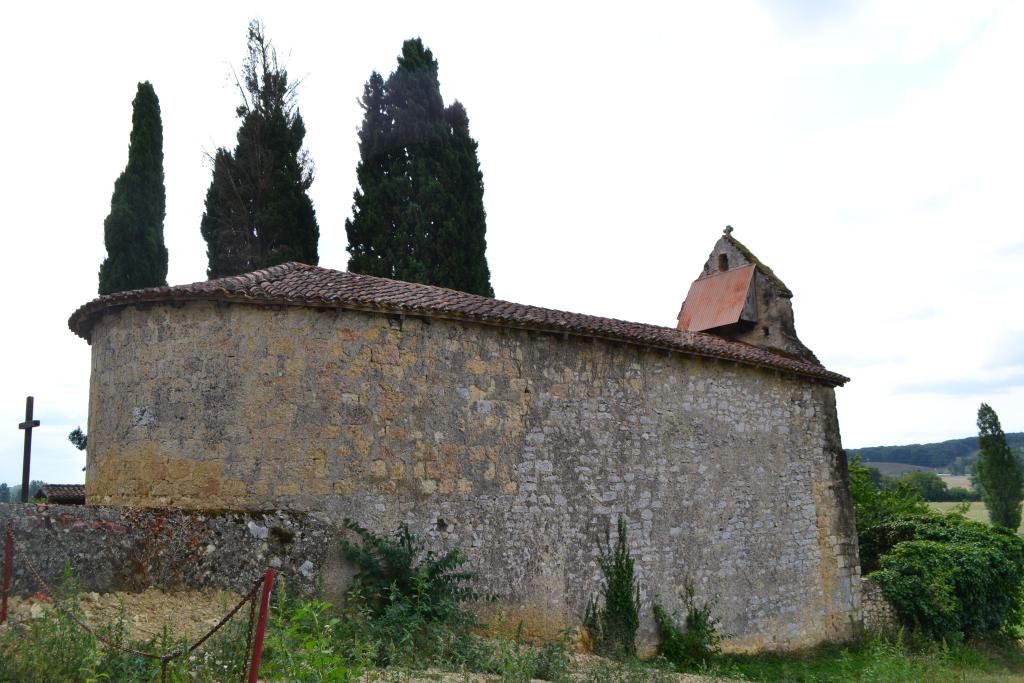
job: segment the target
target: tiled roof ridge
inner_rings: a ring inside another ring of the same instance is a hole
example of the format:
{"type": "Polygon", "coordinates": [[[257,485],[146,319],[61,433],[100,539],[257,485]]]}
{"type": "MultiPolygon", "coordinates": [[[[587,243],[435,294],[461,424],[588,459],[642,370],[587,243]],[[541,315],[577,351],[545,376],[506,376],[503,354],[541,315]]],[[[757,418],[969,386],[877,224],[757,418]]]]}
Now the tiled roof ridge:
{"type": "Polygon", "coordinates": [[[249,273],[185,285],[151,288],[105,295],[81,306],[69,319],[69,328],[88,341],[93,323],[104,310],[138,303],[174,301],[205,300],[343,308],[460,319],[495,325],[594,337],[772,369],[815,379],[833,386],[844,384],[848,379],[815,363],[785,356],[744,343],[701,332],[687,332],[672,328],[562,311],[504,301],[435,286],[345,272],[294,262],[290,262],[249,273]]]}
{"type": "Polygon", "coordinates": [[[51,484],[47,483],[40,486],[40,490],[43,489],[58,491],[64,491],[85,492],[85,484],[51,484]]]}

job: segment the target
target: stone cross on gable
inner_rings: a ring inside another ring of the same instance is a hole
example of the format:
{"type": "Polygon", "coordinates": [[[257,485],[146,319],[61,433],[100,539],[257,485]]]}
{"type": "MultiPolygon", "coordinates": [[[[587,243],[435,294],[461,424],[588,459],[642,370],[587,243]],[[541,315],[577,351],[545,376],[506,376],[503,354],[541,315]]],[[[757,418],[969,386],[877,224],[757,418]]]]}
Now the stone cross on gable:
{"type": "Polygon", "coordinates": [[[33,418],[34,399],[31,395],[26,398],[26,410],[25,421],[19,424],[19,429],[25,430],[24,445],[23,470],[21,496],[21,502],[26,503],[29,501],[29,478],[31,446],[31,435],[32,429],[40,426],[40,421],[33,418]]]}

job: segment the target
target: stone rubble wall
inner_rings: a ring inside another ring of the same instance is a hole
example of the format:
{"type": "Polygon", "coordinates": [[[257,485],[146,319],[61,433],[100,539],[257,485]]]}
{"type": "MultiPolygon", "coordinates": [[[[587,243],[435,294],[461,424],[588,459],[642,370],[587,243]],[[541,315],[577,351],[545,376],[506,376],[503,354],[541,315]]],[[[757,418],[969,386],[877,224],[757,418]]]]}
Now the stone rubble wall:
{"type": "Polygon", "coordinates": [[[153,587],[168,591],[211,587],[245,593],[267,568],[275,567],[290,588],[311,595],[318,589],[320,577],[338,567],[337,531],[331,524],[301,513],[285,512],[207,513],[171,510],[60,505],[0,504],[0,532],[6,530],[6,522],[11,519],[17,545],[14,554],[11,591],[15,596],[46,592],[29,570],[30,563],[54,591],[60,586],[66,566],[85,592],[137,592],[153,587]]]}
{"type": "Polygon", "coordinates": [[[873,633],[892,633],[899,629],[900,623],[895,610],[883,594],[880,586],[870,578],[861,578],[861,606],[863,627],[866,632],[873,633]]]}
{"type": "Polygon", "coordinates": [[[644,638],[653,637],[652,600],[678,608],[680,587],[691,580],[700,599],[716,598],[734,649],[799,647],[848,636],[859,619],[859,570],[851,501],[832,388],[771,370],[675,354],[628,344],[462,322],[344,310],[192,302],[133,306],[106,312],[93,328],[87,490],[89,504],[201,508],[283,509],[319,513],[336,522],[348,516],[376,531],[391,530],[404,521],[438,548],[463,547],[489,590],[533,631],[553,631],[579,623],[588,600],[599,589],[598,543],[620,514],[625,517],[641,587],[644,638]]]}

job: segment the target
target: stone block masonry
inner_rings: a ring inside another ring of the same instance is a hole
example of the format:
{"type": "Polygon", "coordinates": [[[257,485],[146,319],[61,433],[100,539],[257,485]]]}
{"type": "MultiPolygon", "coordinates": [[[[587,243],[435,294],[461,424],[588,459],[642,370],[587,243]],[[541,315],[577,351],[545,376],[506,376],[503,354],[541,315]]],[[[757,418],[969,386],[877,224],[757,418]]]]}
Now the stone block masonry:
{"type": "Polygon", "coordinates": [[[137,304],[105,311],[91,329],[92,357],[87,498],[89,505],[178,506],[199,509],[280,509],[321,515],[336,524],[347,515],[380,532],[405,521],[439,547],[465,548],[485,585],[532,628],[552,630],[579,623],[588,598],[598,590],[597,542],[619,514],[626,517],[642,590],[643,634],[651,640],[650,604],[656,598],[673,608],[685,579],[693,582],[700,598],[717,598],[732,649],[798,647],[847,636],[860,616],[856,539],[832,387],[771,369],[679,354],[620,342],[468,322],[341,309],[191,301],[137,304]]]}

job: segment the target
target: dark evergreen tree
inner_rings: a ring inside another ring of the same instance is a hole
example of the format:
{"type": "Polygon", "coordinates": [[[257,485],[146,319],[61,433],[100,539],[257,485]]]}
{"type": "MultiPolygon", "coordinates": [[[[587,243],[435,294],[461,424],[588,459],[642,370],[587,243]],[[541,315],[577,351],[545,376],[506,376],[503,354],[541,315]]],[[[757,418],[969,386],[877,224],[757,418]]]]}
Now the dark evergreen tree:
{"type": "Polygon", "coordinates": [[[0,503],[9,503],[11,500],[11,492],[7,483],[0,483],[0,503]]]}
{"type": "Polygon", "coordinates": [[[357,166],[357,179],[359,186],[355,194],[354,212],[357,218],[346,220],[350,271],[377,276],[401,279],[407,274],[405,264],[400,262],[403,255],[398,247],[401,243],[394,231],[396,210],[405,194],[403,175],[393,172],[392,165],[394,160],[389,148],[391,127],[390,117],[386,110],[385,86],[383,78],[374,71],[365,86],[361,104],[364,110],[364,118],[359,134],[360,161],[357,166]]]}
{"type": "Polygon", "coordinates": [[[213,278],[233,275],[290,261],[317,264],[319,230],[313,206],[307,192],[313,181],[313,165],[302,145],[305,134],[304,123],[296,105],[296,82],[289,83],[286,70],[279,65],[273,44],[265,38],[263,25],[253,20],[248,29],[248,53],[238,86],[243,102],[235,111],[241,122],[234,151],[220,148],[213,157],[213,178],[206,197],[206,210],[202,218],[201,231],[207,243],[208,277],[213,278]]]}
{"type": "Polygon", "coordinates": [[[977,473],[982,492],[982,497],[988,510],[990,521],[994,524],[1016,531],[1020,527],[1022,510],[1022,486],[1024,478],[1019,464],[1008,446],[997,415],[991,407],[983,403],[978,411],[979,443],[980,454],[977,466],[977,473]]]}
{"type": "Polygon", "coordinates": [[[440,254],[448,257],[441,261],[446,264],[442,272],[447,272],[452,280],[461,286],[445,285],[493,298],[494,294],[490,282],[490,273],[485,254],[486,246],[485,233],[486,215],[483,204],[483,177],[479,165],[476,141],[469,135],[469,118],[461,102],[456,101],[445,111],[450,130],[450,194],[453,200],[445,230],[441,233],[440,254]]]}
{"type": "Polygon", "coordinates": [[[163,225],[165,214],[165,195],[162,144],[162,127],[158,100],[151,83],[139,83],[133,105],[132,127],[126,169],[115,182],[110,212],[104,222],[104,239],[107,255],[99,270],[99,294],[105,294],[148,287],[166,285],[168,254],[163,237],[163,225]]]}
{"type": "Polygon", "coordinates": [[[386,81],[374,72],[365,87],[362,102],[365,114],[359,136],[361,157],[357,170],[359,186],[355,194],[352,219],[346,221],[350,271],[436,285],[493,297],[485,255],[485,220],[482,177],[465,110],[458,102],[445,109],[440,92],[437,63],[419,39],[405,41],[396,69],[386,81]]]}

